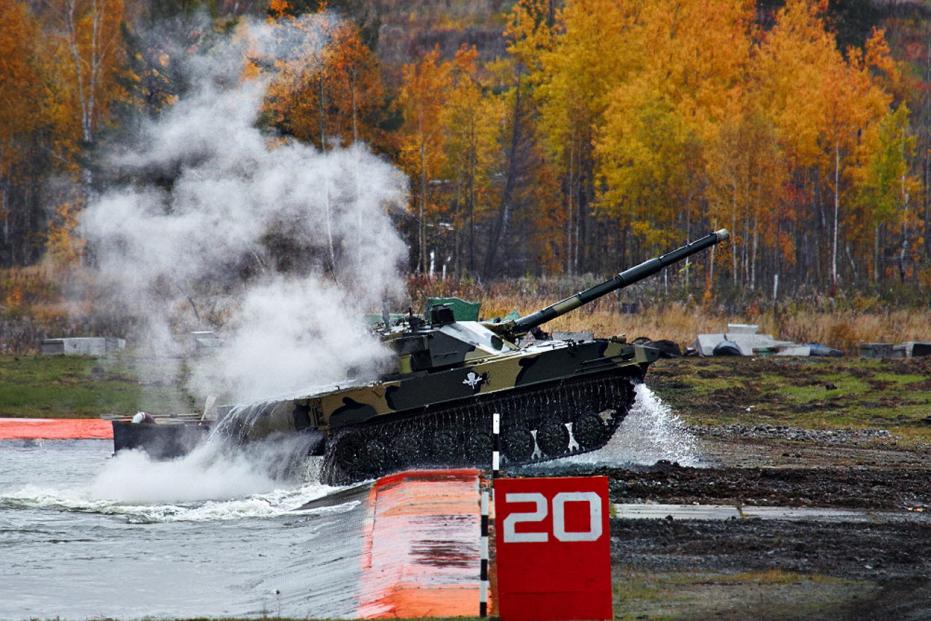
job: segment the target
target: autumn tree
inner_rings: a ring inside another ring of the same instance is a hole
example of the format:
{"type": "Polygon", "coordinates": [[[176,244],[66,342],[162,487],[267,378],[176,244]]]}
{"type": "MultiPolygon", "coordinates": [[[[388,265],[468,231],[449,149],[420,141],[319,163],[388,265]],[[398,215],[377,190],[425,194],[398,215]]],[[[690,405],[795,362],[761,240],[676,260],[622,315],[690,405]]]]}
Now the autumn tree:
{"type": "Polygon", "coordinates": [[[0,217],[2,221],[4,262],[14,261],[14,241],[11,237],[18,227],[10,221],[18,216],[14,211],[12,192],[16,183],[17,168],[28,151],[24,148],[32,134],[42,122],[36,103],[41,99],[40,80],[36,64],[34,44],[38,37],[39,27],[24,1],[0,3],[0,74],[3,78],[0,82],[0,139],[0,217]]]}
{"type": "Polygon", "coordinates": [[[349,145],[356,140],[380,143],[379,116],[384,107],[383,88],[378,62],[371,50],[363,44],[357,27],[350,22],[343,22],[332,16],[321,15],[319,19],[311,21],[292,20],[290,27],[303,30],[303,42],[290,58],[272,60],[269,65],[273,75],[264,109],[269,122],[285,134],[312,143],[325,150],[333,144],[349,145]]]}
{"type": "Polygon", "coordinates": [[[862,163],[852,172],[856,183],[853,217],[850,224],[860,256],[872,254],[867,263],[874,282],[879,279],[883,270],[882,237],[885,232],[898,239],[896,261],[902,280],[909,272],[909,265],[917,258],[915,255],[919,216],[912,202],[920,183],[910,172],[910,161],[915,152],[916,138],[909,129],[909,110],[903,103],[894,111],[887,113],[881,121],[868,129],[861,146],[862,163]]]}
{"type": "Polygon", "coordinates": [[[339,136],[344,145],[360,140],[375,142],[378,120],[377,116],[383,107],[383,88],[378,61],[370,48],[363,43],[358,27],[350,22],[344,22],[335,29],[324,52],[322,70],[329,88],[331,134],[339,136]]]}
{"type": "Polygon", "coordinates": [[[755,72],[781,143],[785,148],[794,184],[801,190],[797,195],[806,198],[809,223],[799,222],[795,225],[796,244],[802,269],[813,269],[817,278],[837,285],[839,270],[838,260],[843,244],[841,226],[845,218],[842,201],[851,188],[846,184],[848,167],[864,129],[881,118],[891,98],[874,80],[871,68],[857,49],[848,50],[848,59],[841,54],[824,21],[825,2],[812,3],[805,0],[790,0],[777,14],[777,23],[762,45],[755,67],[755,72]],[[818,244],[821,239],[830,239],[829,245],[818,244]],[[820,248],[828,248],[828,252],[816,252],[820,248]]]}
{"type": "Polygon", "coordinates": [[[441,209],[436,188],[433,183],[446,163],[445,136],[442,121],[444,98],[451,80],[449,63],[441,60],[439,48],[426,53],[419,62],[405,65],[403,69],[403,78],[397,101],[403,120],[399,138],[399,158],[401,166],[411,177],[412,198],[417,214],[417,270],[423,272],[427,270],[428,218],[432,218],[441,209]]]}
{"type": "MultiPolygon", "coordinates": [[[[602,123],[609,92],[627,77],[635,62],[633,51],[637,44],[628,36],[639,12],[638,4],[611,0],[572,0],[557,12],[550,34],[539,23],[524,25],[521,30],[533,36],[525,48],[526,62],[533,68],[529,78],[539,111],[538,131],[550,156],[560,166],[566,214],[566,271],[573,272],[587,268],[586,257],[590,213],[596,190],[594,149],[597,131],[602,123]]],[[[537,21],[541,12],[539,8],[523,17],[537,21]]]]}
{"type": "Polygon", "coordinates": [[[101,121],[107,117],[110,105],[117,96],[118,85],[117,80],[122,60],[122,39],[120,28],[123,16],[123,0],[55,0],[55,15],[70,58],[71,79],[77,104],[82,140],[89,145],[93,143],[101,121]]]}
{"type": "Polygon", "coordinates": [[[449,87],[441,113],[441,121],[444,132],[445,165],[441,175],[450,185],[449,211],[454,224],[456,269],[461,272],[475,273],[477,269],[476,220],[488,212],[494,191],[494,179],[500,168],[500,128],[503,112],[501,99],[488,91],[479,77],[476,48],[462,47],[450,64],[449,87]]]}

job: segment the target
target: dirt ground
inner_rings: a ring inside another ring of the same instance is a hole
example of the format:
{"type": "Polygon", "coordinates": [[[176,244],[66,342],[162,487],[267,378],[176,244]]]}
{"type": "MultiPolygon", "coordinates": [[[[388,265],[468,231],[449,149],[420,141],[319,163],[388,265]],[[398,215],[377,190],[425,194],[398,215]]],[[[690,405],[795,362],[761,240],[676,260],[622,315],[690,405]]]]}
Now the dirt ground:
{"type": "Polygon", "coordinates": [[[610,477],[612,502],[826,507],[891,512],[917,519],[875,522],[762,521],[754,518],[713,521],[673,520],[612,520],[616,615],[620,619],[931,619],[931,460],[931,361],[680,359],[658,363],[647,382],[684,420],[698,439],[706,466],[694,468],[666,462],[640,468],[575,468],[572,474],[604,474],[610,477]]]}

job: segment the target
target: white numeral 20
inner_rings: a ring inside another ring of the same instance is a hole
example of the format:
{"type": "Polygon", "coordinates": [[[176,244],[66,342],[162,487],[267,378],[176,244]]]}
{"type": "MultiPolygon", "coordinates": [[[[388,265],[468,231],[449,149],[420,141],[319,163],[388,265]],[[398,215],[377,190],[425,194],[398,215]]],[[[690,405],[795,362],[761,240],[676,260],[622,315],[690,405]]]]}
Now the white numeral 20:
{"type": "MultiPolygon", "coordinates": [[[[564,542],[573,542],[596,541],[602,534],[602,508],[600,496],[594,492],[560,492],[552,499],[553,523],[553,536],[558,540],[564,542]],[[565,528],[565,505],[572,502],[587,502],[589,506],[589,527],[587,531],[567,532],[565,528]]],[[[516,512],[508,515],[503,521],[503,542],[511,543],[547,542],[549,535],[545,532],[516,532],[516,525],[524,522],[531,523],[543,521],[547,515],[547,501],[542,493],[509,493],[504,496],[507,503],[534,503],[535,511],[520,513],[516,512]]]]}

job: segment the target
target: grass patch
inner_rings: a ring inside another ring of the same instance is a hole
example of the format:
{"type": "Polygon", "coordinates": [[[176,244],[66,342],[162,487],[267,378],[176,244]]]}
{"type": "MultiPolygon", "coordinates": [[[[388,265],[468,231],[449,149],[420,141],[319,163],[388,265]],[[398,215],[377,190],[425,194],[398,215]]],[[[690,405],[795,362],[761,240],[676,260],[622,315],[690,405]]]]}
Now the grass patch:
{"type": "Polygon", "coordinates": [[[905,441],[931,442],[931,359],[919,359],[883,361],[849,357],[829,360],[813,358],[752,358],[704,359],[689,358],[659,361],[651,369],[646,381],[688,422],[706,425],[734,424],[759,425],[782,425],[813,429],[862,428],[885,428],[905,441]]]}
{"type": "Polygon", "coordinates": [[[69,418],[98,417],[104,414],[131,414],[139,410],[161,412],[193,411],[194,405],[180,387],[183,383],[183,369],[174,370],[174,361],[157,362],[133,358],[129,355],[103,359],[87,357],[41,356],[6,356],[0,356],[0,417],[36,417],[69,418]]]}
{"type": "Polygon", "coordinates": [[[616,619],[662,621],[681,619],[738,618],[798,619],[841,610],[873,588],[869,583],[817,574],[805,574],[777,569],[748,571],[733,573],[699,571],[693,572],[649,572],[614,566],[614,606],[616,619]]]}

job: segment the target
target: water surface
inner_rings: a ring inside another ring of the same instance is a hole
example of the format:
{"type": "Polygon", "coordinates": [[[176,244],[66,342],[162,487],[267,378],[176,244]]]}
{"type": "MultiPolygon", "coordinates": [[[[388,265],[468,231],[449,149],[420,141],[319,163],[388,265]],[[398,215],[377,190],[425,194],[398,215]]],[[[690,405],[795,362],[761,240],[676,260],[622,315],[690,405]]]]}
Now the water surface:
{"type": "Polygon", "coordinates": [[[180,459],[172,465],[154,464],[136,452],[112,458],[110,441],[0,441],[0,619],[113,617],[122,618],[197,616],[354,616],[360,563],[362,508],[357,498],[333,506],[296,512],[296,508],[333,490],[320,484],[264,479],[262,473],[250,471],[247,463],[215,456],[209,466],[180,459]],[[169,500],[173,487],[179,500],[169,500]],[[199,495],[217,500],[191,500],[199,495]]]}

